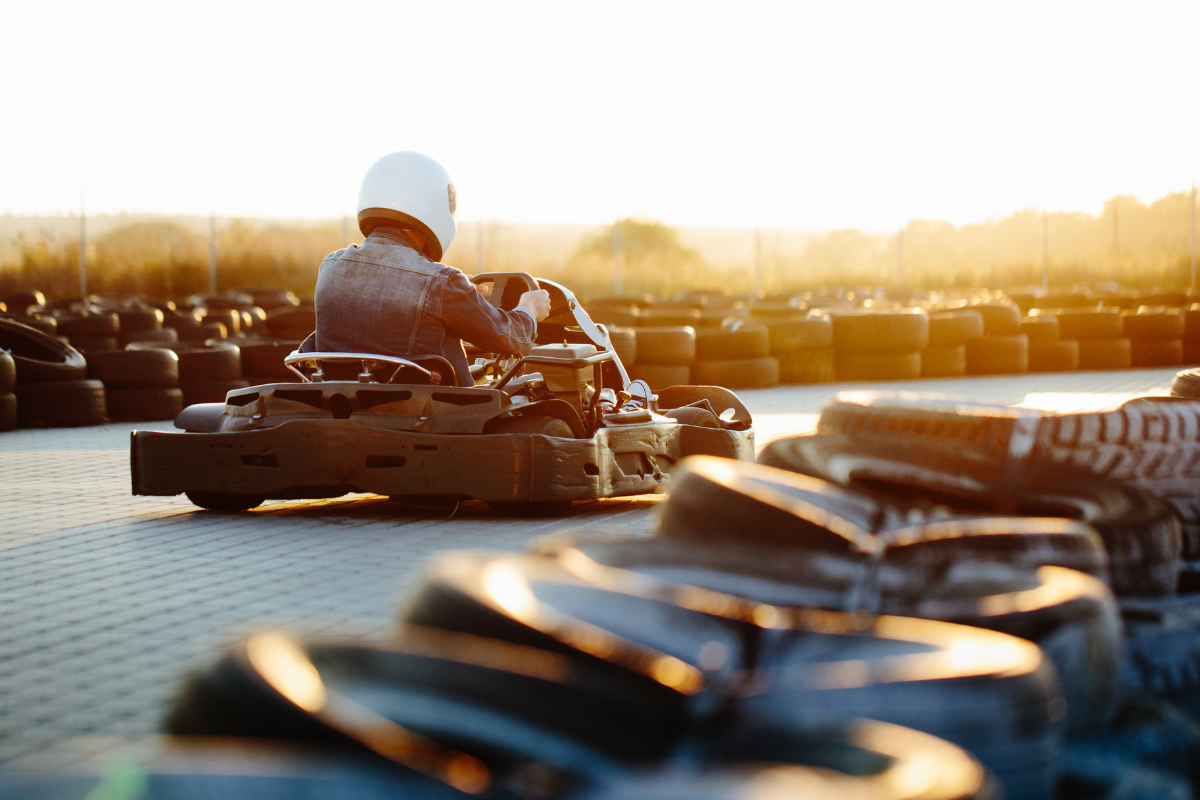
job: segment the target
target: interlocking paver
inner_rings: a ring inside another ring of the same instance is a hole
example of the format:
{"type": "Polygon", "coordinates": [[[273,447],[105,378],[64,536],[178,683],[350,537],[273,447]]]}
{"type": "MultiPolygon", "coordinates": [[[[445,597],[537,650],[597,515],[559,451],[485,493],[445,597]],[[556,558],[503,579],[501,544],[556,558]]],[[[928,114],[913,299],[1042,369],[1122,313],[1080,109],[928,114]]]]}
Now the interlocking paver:
{"type": "MultiPolygon", "coordinates": [[[[133,497],[129,493],[128,456],[130,425],[112,424],[86,429],[24,430],[0,434],[0,665],[0,760],[40,747],[55,737],[88,734],[137,734],[155,732],[182,674],[237,638],[262,627],[281,625],[303,634],[381,639],[388,635],[395,612],[431,554],[449,548],[523,549],[534,538],[574,530],[585,536],[611,531],[643,536],[651,530],[658,497],[607,500],[579,505],[565,518],[550,520],[498,520],[479,502],[444,508],[418,507],[363,494],[329,501],[273,502],[250,514],[229,515],[198,511],[184,498],[133,497]]],[[[1174,371],[1145,370],[889,384],[790,387],[742,393],[755,415],[759,443],[812,429],[821,406],[835,390],[864,388],[951,393],[982,401],[1084,409],[1138,394],[1165,391],[1174,371]]],[[[169,422],[137,426],[170,431],[169,422]]]]}

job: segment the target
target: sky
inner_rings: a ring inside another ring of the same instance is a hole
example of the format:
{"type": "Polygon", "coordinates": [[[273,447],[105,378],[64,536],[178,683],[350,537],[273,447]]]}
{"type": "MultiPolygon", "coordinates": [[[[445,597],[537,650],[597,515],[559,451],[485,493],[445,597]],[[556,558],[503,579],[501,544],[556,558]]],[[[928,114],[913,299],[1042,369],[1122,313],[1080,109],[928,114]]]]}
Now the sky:
{"type": "Polygon", "coordinates": [[[1188,188],[1200,169],[1200,2],[758,2],[453,3],[59,2],[9,0],[0,37],[0,214],[74,212],[83,193],[88,213],[147,212],[302,218],[353,216],[360,178],[375,159],[394,150],[420,150],[441,162],[454,177],[460,218],[533,223],[599,223],[631,215],[691,226],[893,230],[911,219],[945,219],[959,226],[1031,207],[1099,213],[1103,200],[1120,193],[1146,201],[1188,188]]]}

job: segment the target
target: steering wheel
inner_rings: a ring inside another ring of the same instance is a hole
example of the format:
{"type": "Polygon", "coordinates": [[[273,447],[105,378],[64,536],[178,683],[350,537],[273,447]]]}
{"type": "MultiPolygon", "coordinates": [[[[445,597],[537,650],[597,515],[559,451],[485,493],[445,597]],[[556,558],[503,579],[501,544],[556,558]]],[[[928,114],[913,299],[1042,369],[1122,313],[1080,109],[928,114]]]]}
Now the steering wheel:
{"type": "Polygon", "coordinates": [[[471,278],[471,282],[477,285],[491,284],[491,290],[488,295],[488,301],[497,308],[507,311],[515,309],[519,302],[521,295],[527,292],[540,290],[537,282],[529,273],[519,272],[491,272],[477,274],[471,278]]]}

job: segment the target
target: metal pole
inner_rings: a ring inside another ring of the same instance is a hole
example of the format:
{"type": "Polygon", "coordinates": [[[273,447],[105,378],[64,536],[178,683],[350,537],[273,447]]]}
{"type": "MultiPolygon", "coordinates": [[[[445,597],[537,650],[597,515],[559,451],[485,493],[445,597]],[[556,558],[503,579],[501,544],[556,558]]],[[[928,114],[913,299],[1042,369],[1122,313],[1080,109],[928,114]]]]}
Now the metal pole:
{"type": "Polygon", "coordinates": [[[1193,182],[1191,197],[1191,248],[1190,271],[1190,287],[1195,288],[1196,284],[1197,240],[1196,227],[1196,205],[1197,193],[1195,183],[1193,182]]]}
{"type": "Polygon", "coordinates": [[[614,296],[620,296],[622,293],[622,278],[621,261],[622,247],[620,225],[620,219],[614,223],[612,244],[613,252],[613,265],[614,269],[613,278],[613,292],[614,296]]]}
{"type": "Polygon", "coordinates": [[[85,208],[83,190],[79,190],[79,296],[84,302],[88,301],[88,213],[85,208]]]}
{"type": "Polygon", "coordinates": [[[215,226],[215,210],[210,212],[209,241],[209,269],[208,290],[209,294],[216,294],[218,285],[217,272],[216,227],[215,226]]]}
{"type": "Polygon", "coordinates": [[[756,296],[763,297],[763,287],[761,233],[760,229],[755,227],[754,252],[754,283],[756,296]]]}
{"type": "Polygon", "coordinates": [[[897,289],[903,289],[904,285],[904,268],[903,243],[904,231],[900,230],[897,236],[897,289]]]}
{"type": "Polygon", "coordinates": [[[1043,209],[1042,219],[1043,247],[1043,259],[1042,282],[1043,288],[1049,289],[1049,267],[1048,244],[1048,216],[1046,210],[1043,209]]]}
{"type": "Polygon", "coordinates": [[[481,217],[478,222],[478,230],[476,244],[476,274],[484,272],[484,222],[481,217]]]}

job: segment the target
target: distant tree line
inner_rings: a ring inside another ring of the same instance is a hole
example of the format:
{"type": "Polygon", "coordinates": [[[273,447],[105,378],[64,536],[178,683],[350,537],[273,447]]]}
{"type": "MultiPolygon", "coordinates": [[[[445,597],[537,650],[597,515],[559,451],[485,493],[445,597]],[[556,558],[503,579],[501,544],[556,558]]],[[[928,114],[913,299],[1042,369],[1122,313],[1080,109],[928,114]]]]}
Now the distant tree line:
{"type": "MultiPolygon", "coordinates": [[[[897,280],[898,252],[902,242],[905,285],[933,288],[981,286],[1001,288],[1042,282],[1044,230],[1052,285],[1114,281],[1131,286],[1182,286],[1188,283],[1191,246],[1191,194],[1177,192],[1146,205],[1129,196],[1107,200],[1101,214],[1018,212],[1002,219],[955,227],[946,222],[914,220],[900,233],[881,235],[848,229],[817,236],[800,252],[784,255],[764,246],[761,256],[765,290],[775,293],[829,286],[893,286],[897,280]]],[[[614,232],[619,230],[620,284],[625,295],[670,294],[682,289],[723,287],[735,292],[749,292],[754,284],[752,263],[714,265],[700,252],[681,243],[678,231],[659,222],[629,218],[582,237],[573,251],[560,245],[539,247],[528,239],[503,247],[494,247],[496,238],[503,240],[503,226],[491,225],[486,269],[522,271],[563,282],[585,297],[609,294],[614,290],[614,232]]],[[[190,228],[170,221],[131,222],[88,241],[89,291],[100,294],[140,294],[173,298],[207,290],[208,237],[190,228]]],[[[324,255],[343,246],[344,227],[335,222],[305,225],[257,224],[237,220],[216,232],[219,286],[271,285],[310,296],[324,255]]],[[[9,254],[0,264],[0,294],[31,286],[54,296],[68,297],[78,293],[78,239],[21,233],[0,252],[9,254]]],[[[477,258],[471,242],[455,241],[445,260],[473,272],[477,258]]]]}

